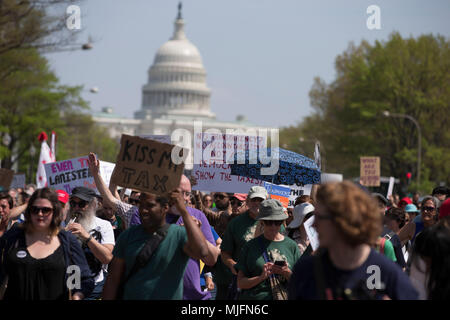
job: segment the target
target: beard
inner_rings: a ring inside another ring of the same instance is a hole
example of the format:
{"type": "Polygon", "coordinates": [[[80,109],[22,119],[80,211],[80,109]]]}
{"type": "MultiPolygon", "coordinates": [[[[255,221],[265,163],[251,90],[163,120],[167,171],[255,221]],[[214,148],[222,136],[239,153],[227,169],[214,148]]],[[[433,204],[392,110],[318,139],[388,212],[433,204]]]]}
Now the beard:
{"type": "Polygon", "coordinates": [[[79,210],[70,211],[70,212],[67,219],[70,221],[76,218],[76,223],[78,223],[88,232],[94,228],[94,224],[96,215],[96,211],[94,207],[90,205],[89,205],[87,209],[83,211],[79,210]]]}

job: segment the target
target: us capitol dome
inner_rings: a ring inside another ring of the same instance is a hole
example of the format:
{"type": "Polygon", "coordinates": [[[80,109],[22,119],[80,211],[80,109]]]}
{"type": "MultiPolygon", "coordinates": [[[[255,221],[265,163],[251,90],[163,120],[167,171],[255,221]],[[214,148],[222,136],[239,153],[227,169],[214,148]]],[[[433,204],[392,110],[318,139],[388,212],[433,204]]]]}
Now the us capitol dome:
{"type": "Polygon", "coordinates": [[[185,33],[185,23],[182,17],[181,2],[178,6],[178,13],[174,23],[174,30],[171,38],[158,49],[154,57],[153,63],[147,71],[148,77],[147,83],[143,85],[142,92],[141,109],[134,113],[134,119],[128,119],[114,113],[113,107],[103,107],[101,112],[93,113],[94,121],[107,128],[111,136],[119,139],[122,134],[146,136],[151,135],[170,135],[175,129],[182,128],[193,132],[194,126],[194,121],[202,121],[203,131],[209,128],[216,128],[225,133],[225,129],[261,129],[249,123],[245,117],[237,114],[235,122],[218,121],[210,106],[211,91],[206,82],[206,71],[203,64],[201,54],[195,45],[190,42],[185,33]]]}

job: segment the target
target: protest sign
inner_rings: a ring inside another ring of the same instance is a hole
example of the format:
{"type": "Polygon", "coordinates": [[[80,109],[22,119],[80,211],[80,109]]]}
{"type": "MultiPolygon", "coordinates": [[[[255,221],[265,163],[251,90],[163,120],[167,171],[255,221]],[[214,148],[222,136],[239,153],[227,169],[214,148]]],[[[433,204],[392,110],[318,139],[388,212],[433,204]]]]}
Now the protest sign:
{"type": "Polygon", "coordinates": [[[194,137],[194,145],[195,153],[194,158],[199,158],[200,160],[194,164],[192,173],[198,183],[191,188],[195,190],[217,192],[242,193],[247,193],[252,186],[264,186],[264,181],[257,179],[232,175],[230,165],[234,160],[235,153],[243,155],[246,150],[258,151],[258,147],[266,147],[266,138],[261,136],[220,134],[206,133],[197,133],[194,137]]]}
{"type": "Polygon", "coordinates": [[[12,181],[13,180],[14,172],[15,171],[4,168],[0,168],[0,186],[1,186],[5,189],[9,189],[12,181]]]}
{"type": "MultiPolygon", "coordinates": [[[[123,134],[121,138],[121,148],[117,158],[116,164],[110,180],[116,185],[151,193],[162,195],[166,194],[179,186],[185,163],[177,164],[172,163],[172,149],[176,146],[148,139],[123,134]]],[[[183,149],[184,153],[187,150],[183,149]]]]}
{"type": "Polygon", "coordinates": [[[15,174],[13,177],[10,187],[11,188],[15,188],[15,189],[19,188],[23,188],[25,187],[25,183],[26,177],[25,179],[25,174],[15,174]]]}
{"type": "Polygon", "coordinates": [[[391,176],[389,179],[389,182],[387,194],[386,196],[388,200],[390,196],[391,196],[393,192],[393,188],[395,183],[395,178],[391,176]]]}
{"type": "MultiPolygon", "coordinates": [[[[70,194],[75,187],[81,186],[94,189],[98,194],[94,179],[89,169],[89,161],[88,156],[81,157],[45,164],[45,172],[47,179],[48,187],[50,188],[63,190],[70,194]]],[[[111,175],[115,165],[116,164],[104,161],[100,161],[100,174],[107,185],[109,185],[111,175]]]]}
{"type": "Polygon", "coordinates": [[[284,208],[287,208],[289,204],[290,191],[291,191],[290,187],[277,185],[270,183],[266,182],[265,181],[264,186],[269,194],[271,199],[276,199],[280,201],[283,205],[284,208]]]}
{"type": "Polygon", "coordinates": [[[312,185],[306,185],[302,186],[292,185],[294,186],[289,186],[290,190],[288,208],[293,208],[297,197],[304,195],[310,195],[311,193],[311,191],[312,185]]]}
{"type": "Polygon", "coordinates": [[[369,187],[372,186],[380,186],[380,157],[360,157],[360,181],[361,185],[369,187]]]}
{"type": "Polygon", "coordinates": [[[305,221],[304,223],[304,227],[305,229],[313,251],[317,250],[317,249],[319,246],[319,242],[318,235],[316,230],[313,226],[314,220],[315,222],[315,218],[313,215],[312,217],[305,221]]]}
{"type": "Polygon", "coordinates": [[[321,173],[321,184],[324,184],[330,182],[342,182],[343,180],[343,175],[341,174],[325,173],[321,173]]]}

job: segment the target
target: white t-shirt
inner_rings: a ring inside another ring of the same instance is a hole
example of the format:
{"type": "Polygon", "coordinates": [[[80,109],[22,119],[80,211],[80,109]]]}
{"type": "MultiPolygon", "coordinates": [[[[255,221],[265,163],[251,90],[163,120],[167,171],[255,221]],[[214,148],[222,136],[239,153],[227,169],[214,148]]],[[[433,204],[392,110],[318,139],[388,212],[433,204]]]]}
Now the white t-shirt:
{"type": "MultiPolygon", "coordinates": [[[[106,244],[110,244],[115,245],[115,241],[113,229],[111,223],[108,221],[95,217],[95,220],[93,225],[90,230],[94,229],[100,232],[102,237],[101,241],[99,241],[102,245],[106,244]]],[[[100,272],[99,273],[95,279],[95,283],[97,283],[103,280],[104,278],[104,271],[107,271],[107,265],[103,264],[102,271],[100,272]]]]}

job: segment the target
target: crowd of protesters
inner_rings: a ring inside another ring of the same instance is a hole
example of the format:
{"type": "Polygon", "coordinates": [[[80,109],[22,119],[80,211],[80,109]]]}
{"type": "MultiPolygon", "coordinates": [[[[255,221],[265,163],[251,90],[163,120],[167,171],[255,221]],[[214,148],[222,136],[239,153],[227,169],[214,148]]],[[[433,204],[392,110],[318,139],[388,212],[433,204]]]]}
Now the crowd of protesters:
{"type": "Polygon", "coordinates": [[[371,193],[361,185],[346,181],[329,183],[313,187],[311,194],[298,197],[293,208],[285,209],[280,201],[271,198],[265,188],[253,185],[247,193],[203,192],[191,190],[195,181],[183,175],[179,186],[164,196],[134,190],[118,189],[114,184],[106,185],[99,173],[100,162],[92,152],[89,156],[89,168],[97,186],[98,194],[91,188],[75,187],[70,194],[62,190],[38,189],[31,184],[22,190],[0,190],[0,299],[9,300],[112,300],[116,299],[133,300],[215,300],[356,299],[450,299],[450,190],[445,187],[437,187],[421,198],[417,192],[411,198],[394,195],[388,199],[379,193],[371,193]],[[305,222],[312,218],[320,246],[314,249],[305,228],[305,222]]]}

